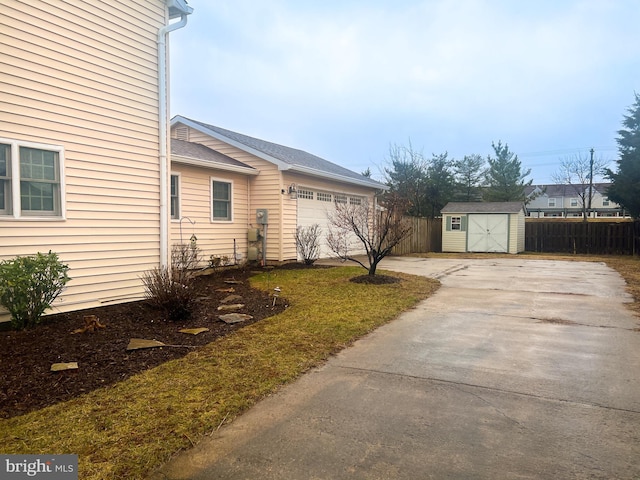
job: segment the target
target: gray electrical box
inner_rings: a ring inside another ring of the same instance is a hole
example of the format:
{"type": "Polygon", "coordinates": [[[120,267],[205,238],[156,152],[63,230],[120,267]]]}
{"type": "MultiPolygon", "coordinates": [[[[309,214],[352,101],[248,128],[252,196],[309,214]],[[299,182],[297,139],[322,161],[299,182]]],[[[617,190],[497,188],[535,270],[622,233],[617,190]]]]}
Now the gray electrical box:
{"type": "Polygon", "coordinates": [[[257,209],[256,212],[256,220],[258,224],[268,224],[268,210],[266,209],[257,209]]]}

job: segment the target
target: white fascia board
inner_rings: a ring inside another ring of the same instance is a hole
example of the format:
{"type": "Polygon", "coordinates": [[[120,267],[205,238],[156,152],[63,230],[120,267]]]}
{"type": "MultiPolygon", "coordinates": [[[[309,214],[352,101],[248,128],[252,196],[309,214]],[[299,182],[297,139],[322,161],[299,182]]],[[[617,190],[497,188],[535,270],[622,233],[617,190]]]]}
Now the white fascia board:
{"type": "Polygon", "coordinates": [[[253,168],[217,163],[200,159],[175,155],[171,155],[171,163],[175,163],[192,166],[200,167],[209,169],[220,170],[244,174],[245,175],[255,176],[259,175],[259,171],[253,168]]]}
{"type": "Polygon", "coordinates": [[[292,172],[300,173],[314,176],[336,181],[382,190],[389,190],[389,186],[372,181],[354,179],[354,178],[322,171],[308,167],[306,167],[295,165],[291,165],[289,169],[292,172]]]}
{"type": "Polygon", "coordinates": [[[289,164],[248,146],[242,143],[236,141],[220,133],[193,122],[181,116],[176,116],[171,122],[171,127],[176,123],[181,123],[192,128],[237,148],[243,151],[276,165],[280,171],[289,169],[293,166],[289,164]]]}

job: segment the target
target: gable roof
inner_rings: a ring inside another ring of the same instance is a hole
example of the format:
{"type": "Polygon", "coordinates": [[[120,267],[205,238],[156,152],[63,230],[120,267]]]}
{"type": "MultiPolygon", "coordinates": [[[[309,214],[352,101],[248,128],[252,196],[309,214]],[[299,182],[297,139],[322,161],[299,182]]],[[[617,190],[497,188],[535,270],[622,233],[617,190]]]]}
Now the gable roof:
{"type": "Polygon", "coordinates": [[[276,165],[280,171],[289,171],[371,188],[387,190],[388,186],[345,168],[322,158],[304,151],[259,139],[180,116],[175,116],[171,122],[171,126],[180,123],[190,127],[276,165]]]}
{"type": "Polygon", "coordinates": [[[258,170],[237,160],[214,150],[201,144],[175,139],[171,138],[171,162],[209,168],[214,168],[222,170],[231,171],[252,175],[258,175],[258,170]]]}
{"type": "MultiPolygon", "coordinates": [[[[580,191],[587,191],[590,185],[586,184],[550,184],[548,185],[531,185],[525,188],[525,195],[529,196],[536,190],[540,191],[548,197],[576,197],[580,191]]],[[[594,183],[592,185],[594,192],[598,192],[603,195],[605,195],[611,183],[594,183]]]]}
{"type": "Polygon", "coordinates": [[[449,202],[441,211],[441,213],[519,213],[523,208],[522,202],[449,202]]]}

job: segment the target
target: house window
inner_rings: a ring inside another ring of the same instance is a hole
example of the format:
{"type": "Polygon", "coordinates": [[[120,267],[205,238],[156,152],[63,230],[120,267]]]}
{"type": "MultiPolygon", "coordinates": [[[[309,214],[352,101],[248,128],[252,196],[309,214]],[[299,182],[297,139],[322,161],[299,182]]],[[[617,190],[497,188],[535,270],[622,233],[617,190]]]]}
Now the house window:
{"type": "Polygon", "coordinates": [[[326,193],[318,192],[316,197],[318,201],[329,202],[333,201],[332,200],[332,195],[328,193],[326,193]]]}
{"type": "Polygon", "coordinates": [[[229,221],[232,219],[231,210],[231,191],[232,193],[231,183],[222,181],[212,180],[212,219],[215,221],[229,221]]]}
{"type": "Polygon", "coordinates": [[[334,197],[335,203],[344,204],[348,203],[347,202],[347,197],[346,195],[336,194],[334,197]]]}
{"type": "Polygon", "coordinates": [[[548,207],[556,207],[556,198],[549,198],[548,201],[548,207]]]}
{"type": "MultiPolygon", "coordinates": [[[[607,198],[603,198],[602,203],[603,207],[609,207],[610,205],[610,200],[607,198]]],[[[0,165],[0,170],[1,168],[1,163],[0,165]]]]}
{"type": "Polygon", "coordinates": [[[576,198],[571,198],[570,201],[570,206],[573,207],[578,207],[578,199],[576,198]]]}
{"type": "Polygon", "coordinates": [[[362,198],[360,197],[349,197],[349,201],[350,205],[362,205],[362,198]]]}
{"type": "Polygon", "coordinates": [[[451,230],[461,230],[461,217],[451,217],[451,230]]]}
{"type": "Polygon", "coordinates": [[[19,142],[0,142],[0,215],[11,215],[15,218],[26,217],[57,217],[62,216],[62,183],[61,178],[63,151],[62,147],[19,142]]]}
{"type": "Polygon", "coordinates": [[[10,145],[0,144],[0,215],[9,214],[11,213],[10,207],[11,193],[11,186],[10,163],[9,161],[10,157],[10,145]]]}
{"type": "Polygon", "coordinates": [[[309,199],[311,199],[311,201],[314,197],[314,192],[309,190],[304,190],[300,189],[302,190],[298,190],[298,198],[309,199]]]}
{"type": "Polygon", "coordinates": [[[170,182],[170,214],[172,219],[180,219],[180,215],[179,190],[180,187],[179,182],[180,176],[172,174],[170,182]]]}

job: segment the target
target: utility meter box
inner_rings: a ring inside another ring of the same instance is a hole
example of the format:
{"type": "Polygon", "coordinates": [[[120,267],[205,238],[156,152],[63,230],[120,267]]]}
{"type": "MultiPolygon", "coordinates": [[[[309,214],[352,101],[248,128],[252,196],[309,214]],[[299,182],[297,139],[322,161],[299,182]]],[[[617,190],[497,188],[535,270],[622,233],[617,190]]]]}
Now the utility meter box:
{"type": "Polygon", "coordinates": [[[248,241],[250,242],[254,242],[258,241],[259,237],[259,229],[249,229],[248,232],[248,241]]]}
{"type": "Polygon", "coordinates": [[[256,212],[256,220],[258,224],[268,224],[268,210],[266,209],[257,209],[256,212]]]}

